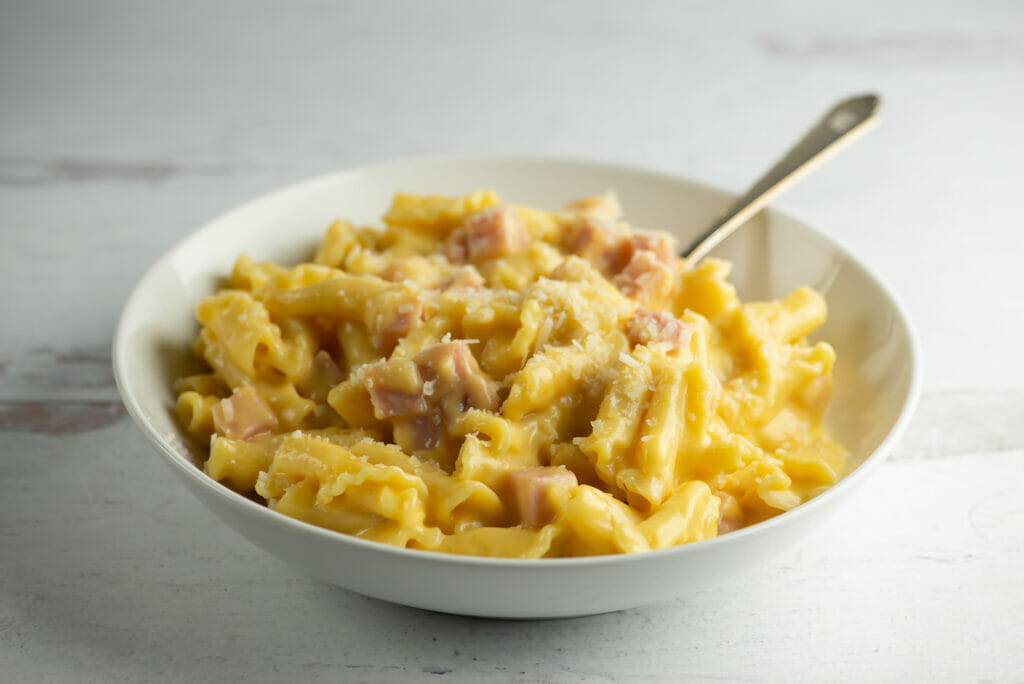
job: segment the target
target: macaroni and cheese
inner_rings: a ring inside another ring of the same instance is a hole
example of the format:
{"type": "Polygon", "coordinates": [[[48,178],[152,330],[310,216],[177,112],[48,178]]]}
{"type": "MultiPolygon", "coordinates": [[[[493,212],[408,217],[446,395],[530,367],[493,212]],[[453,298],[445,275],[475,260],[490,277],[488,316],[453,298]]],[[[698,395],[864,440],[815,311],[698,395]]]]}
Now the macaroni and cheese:
{"type": "Polygon", "coordinates": [[[196,309],[201,330],[193,348],[208,370],[177,381],[177,416],[189,434],[210,445],[205,470],[211,477],[285,515],[351,535],[403,547],[462,554],[529,558],[622,553],[656,549],[710,538],[786,512],[838,482],[847,457],[820,422],[832,389],[833,348],[806,338],[826,318],[826,302],[810,288],[800,287],[778,301],[742,303],[727,280],[730,264],[711,258],[689,269],[668,234],[630,229],[613,194],[574,200],[555,213],[507,203],[489,190],[458,197],[396,195],[380,229],[338,221],[331,225],[310,262],[289,268],[240,256],[225,286],[196,309]]]}

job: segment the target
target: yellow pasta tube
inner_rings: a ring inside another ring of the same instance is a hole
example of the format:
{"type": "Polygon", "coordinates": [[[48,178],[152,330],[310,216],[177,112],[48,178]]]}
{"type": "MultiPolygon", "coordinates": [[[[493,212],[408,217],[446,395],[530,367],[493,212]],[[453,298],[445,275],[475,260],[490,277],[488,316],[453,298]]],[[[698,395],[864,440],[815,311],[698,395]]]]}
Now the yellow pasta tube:
{"type": "Polygon", "coordinates": [[[329,226],[323,239],[315,252],[313,259],[314,263],[336,268],[340,267],[344,262],[350,250],[361,243],[352,224],[347,221],[339,220],[334,222],[329,226]]]}
{"type": "Polygon", "coordinates": [[[400,293],[404,286],[385,281],[376,276],[354,275],[340,272],[332,278],[300,288],[273,292],[266,299],[266,306],[276,313],[287,315],[328,315],[350,320],[362,320],[368,306],[386,293],[400,293]]]}
{"type": "Polygon", "coordinates": [[[492,191],[479,191],[469,195],[453,198],[438,196],[419,196],[400,193],[396,194],[388,211],[383,217],[384,222],[389,226],[407,227],[444,237],[453,229],[465,222],[466,218],[487,208],[501,204],[501,198],[492,191]]]}
{"type": "Polygon", "coordinates": [[[473,410],[469,412],[454,426],[458,432],[466,435],[456,460],[453,475],[456,479],[482,482],[492,489],[500,489],[509,470],[519,470],[539,466],[537,449],[531,448],[530,435],[519,426],[510,424],[507,420],[486,412],[473,410]]]}
{"type": "Polygon", "coordinates": [[[423,502],[428,490],[421,479],[395,466],[368,463],[345,447],[324,440],[302,436],[287,436],[274,453],[273,461],[265,476],[258,480],[256,488],[259,494],[270,501],[279,498],[289,486],[304,480],[314,481],[319,484],[314,501],[314,507],[324,509],[338,499],[385,519],[396,521],[407,528],[423,526],[425,515],[423,502]]]}
{"type": "Polygon", "coordinates": [[[648,541],[651,549],[659,549],[709,538],[716,536],[719,516],[719,501],[703,481],[690,481],[675,490],[668,499],[648,518],[637,524],[637,529],[648,541]]]}
{"type": "Polygon", "coordinates": [[[178,422],[187,431],[201,441],[208,441],[214,432],[214,427],[212,415],[212,409],[222,398],[218,396],[203,395],[195,391],[189,390],[181,393],[178,397],[175,411],[178,422]]]}
{"type": "MultiPolygon", "coordinates": [[[[247,493],[254,491],[259,474],[269,469],[276,451],[290,434],[280,434],[248,441],[231,439],[219,436],[212,441],[209,458],[204,466],[209,477],[226,484],[236,491],[247,493]]],[[[346,430],[335,428],[304,431],[305,437],[321,439],[342,446],[349,446],[357,442],[374,437],[374,434],[364,430],[346,430]]]]}
{"type": "Polygon", "coordinates": [[[659,505],[668,495],[674,484],[677,455],[683,434],[684,404],[687,389],[681,368],[671,363],[659,363],[654,373],[653,382],[654,387],[649,407],[645,414],[636,458],[632,465],[620,469],[616,476],[616,482],[622,489],[644,499],[643,509],[650,510],[659,505]]]}
{"type": "Polygon", "coordinates": [[[805,285],[797,288],[780,300],[773,302],[757,302],[748,304],[743,307],[752,318],[758,319],[765,330],[767,335],[782,342],[792,342],[804,337],[825,322],[827,311],[824,299],[816,292],[805,285]]]}
{"type": "Polygon", "coordinates": [[[247,493],[255,491],[258,475],[270,467],[275,452],[283,440],[279,435],[251,441],[234,440],[223,437],[217,437],[212,441],[209,458],[205,466],[206,473],[215,480],[222,482],[238,492],[247,493]]]}
{"type": "Polygon", "coordinates": [[[566,525],[568,530],[562,542],[571,555],[592,555],[644,551],[650,548],[649,540],[636,528],[642,517],[627,505],[607,493],[582,484],[568,500],[559,513],[558,522],[566,525]]]}
{"type": "Polygon", "coordinates": [[[462,555],[522,558],[526,559],[543,557],[547,555],[558,532],[557,526],[549,525],[538,530],[518,528],[494,527],[481,527],[467,530],[445,537],[437,550],[462,555]]]}
{"type": "Polygon", "coordinates": [[[560,397],[578,390],[584,382],[597,377],[601,369],[607,366],[616,357],[620,349],[592,334],[585,340],[585,345],[549,347],[542,352],[533,355],[522,370],[514,375],[508,398],[503,405],[502,414],[510,420],[520,420],[527,414],[547,406],[560,397]]]}
{"type": "Polygon", "coordinates": [[[421,479],[427,486],[429,493],[426,504],[427,524],[438,527],[448,534],[482,524],[496,524],[505,520],[506,514],[502,503],[497,494],[483,482],[476,480],[455,478],[436,468],[402,452],[398,447],[369,439],[365,439],[352,444],[350,448],[353,453],[361,457],[365,457],[372,463],[395,466],[421,479]]]}
{"type": "Polygon", "coordinates": [[[244,292],[226,291],[204,300],[198,308],[197,317],[204,326],[205,353],[207,361],[224,376],[234,376],[227,378],[232,387],[238,387],[240,379],[254,381],[271,370],[289,378],[301,377],[310,365],[315,348],[315,341],[307,326],[299,320],[286,319],[279,325],[273,323],[263,304],[244,292]]]}
{"type": "Polygon", "coordinates": [[[652,370],[649,364],[633,355],[622,354],[618,376],[612,381],[602,402],[597,417],[592,423],[593,430],[590,435],[581,439],[578,447],[591,459],[598,475],[607,486],[618,487],[617,474],[628,462],[637,442],[643,415],[641,406],[649,400],[652,370]]]}

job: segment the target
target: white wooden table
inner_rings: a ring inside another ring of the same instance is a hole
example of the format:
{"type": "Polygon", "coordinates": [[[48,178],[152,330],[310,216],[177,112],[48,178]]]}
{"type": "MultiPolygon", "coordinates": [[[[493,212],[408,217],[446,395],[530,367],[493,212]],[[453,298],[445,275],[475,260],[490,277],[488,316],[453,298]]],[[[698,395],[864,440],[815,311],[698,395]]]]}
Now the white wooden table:
{"type": "Polygon", "coordinates": [[[172,3],[0,2],[0,682],[276,681],[676,681],[681,680],[1020,681],[1024,676],[1024,286],[1020,200],[1024,184],[1024,5],[1016,2],[902,3],[678,3],[210,3],[182,0],[172,3]],[[112,381],[108,349],[117,314],[133,284],[158,255],[205,219],[251,196],[316,173],[386,158],[424,153],[511,152],[596,157],[657,167],[739,191],[833,100],[871,89],[887,102],[883,126],[782,198],[780,207],[825,230],[876,269],[899,293],[917,326],[925,358],[925,394],[908,436],[889,462],[812,538],[736,579],[734,587],[646,608],[569,621],[501,622],[435,615],[363,598],[303,576],[229,531],[182,489],[124,414],[112,381]]]}

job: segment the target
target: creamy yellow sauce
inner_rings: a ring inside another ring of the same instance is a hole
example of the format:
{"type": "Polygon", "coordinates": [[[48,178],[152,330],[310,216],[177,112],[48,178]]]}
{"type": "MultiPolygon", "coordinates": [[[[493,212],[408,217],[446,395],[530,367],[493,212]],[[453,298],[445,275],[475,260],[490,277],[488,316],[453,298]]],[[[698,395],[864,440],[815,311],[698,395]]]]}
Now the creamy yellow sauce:
{"type": "Polygon", "coordinates": [[[322,527],[397,546],[462,554],[531,558],[637,552],[710,538],[786,512],[836,483],[846,468],[846,454],[820,423],[831,393],[834,350],[824,342],[809,344],[806,336],[826,319],[826,304],[817,293],[803,286],[778,301],[742,303],[728,281],[729,263],[710,259],[688,270],[667,234],[632,230],[612,194],[575,200],[555,213],[506,203],[490,190],[456,198],[396,195],[381,228],[357,227],[342,220],[331,225],[311,261],[290,268],[239,257],[225,288],[203,301],[196,310],[201,329],[193,349],[209,370],[177,381],[177,417],[188,432],[209,446],[206,473],[240,493],[259,496],[271,509],[322,527]]]}

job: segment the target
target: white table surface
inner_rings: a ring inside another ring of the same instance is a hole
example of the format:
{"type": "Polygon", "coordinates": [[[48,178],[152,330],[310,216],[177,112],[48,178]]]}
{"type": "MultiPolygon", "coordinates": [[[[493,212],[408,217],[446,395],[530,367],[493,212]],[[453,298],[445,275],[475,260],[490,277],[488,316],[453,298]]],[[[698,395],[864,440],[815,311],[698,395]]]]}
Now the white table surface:
{"type": "Polygon", "coordinates": [[[0,682],[273,681],[676,681],[681,680],[1020,681],[1024,678],[1024,276],[1019,265],[1024,244],[1024,5],[1018,2],[694,3],[254,3],[1,2],[0,11],[0,682]],[[869,264],[898,292],[917,326],[925,362],[924,396],[908,434],[889,462],[808,540],[736,578],[732,587],[616,614],[562,621],[502,622],[430,614],[365,598],[305,577],[228,530],[181,487],[124,414],[111,378],[108,350],[116,317],[133,284],[156,257],[201,222],[247,198],[306,176],[381,159],[430,153],[510,152],[594,157],[657,167],[739,191],[835,98],[863,91],[880,92],[887,106],[882,126],[780,199],[778,206],[823,229],[869,264]]]}

